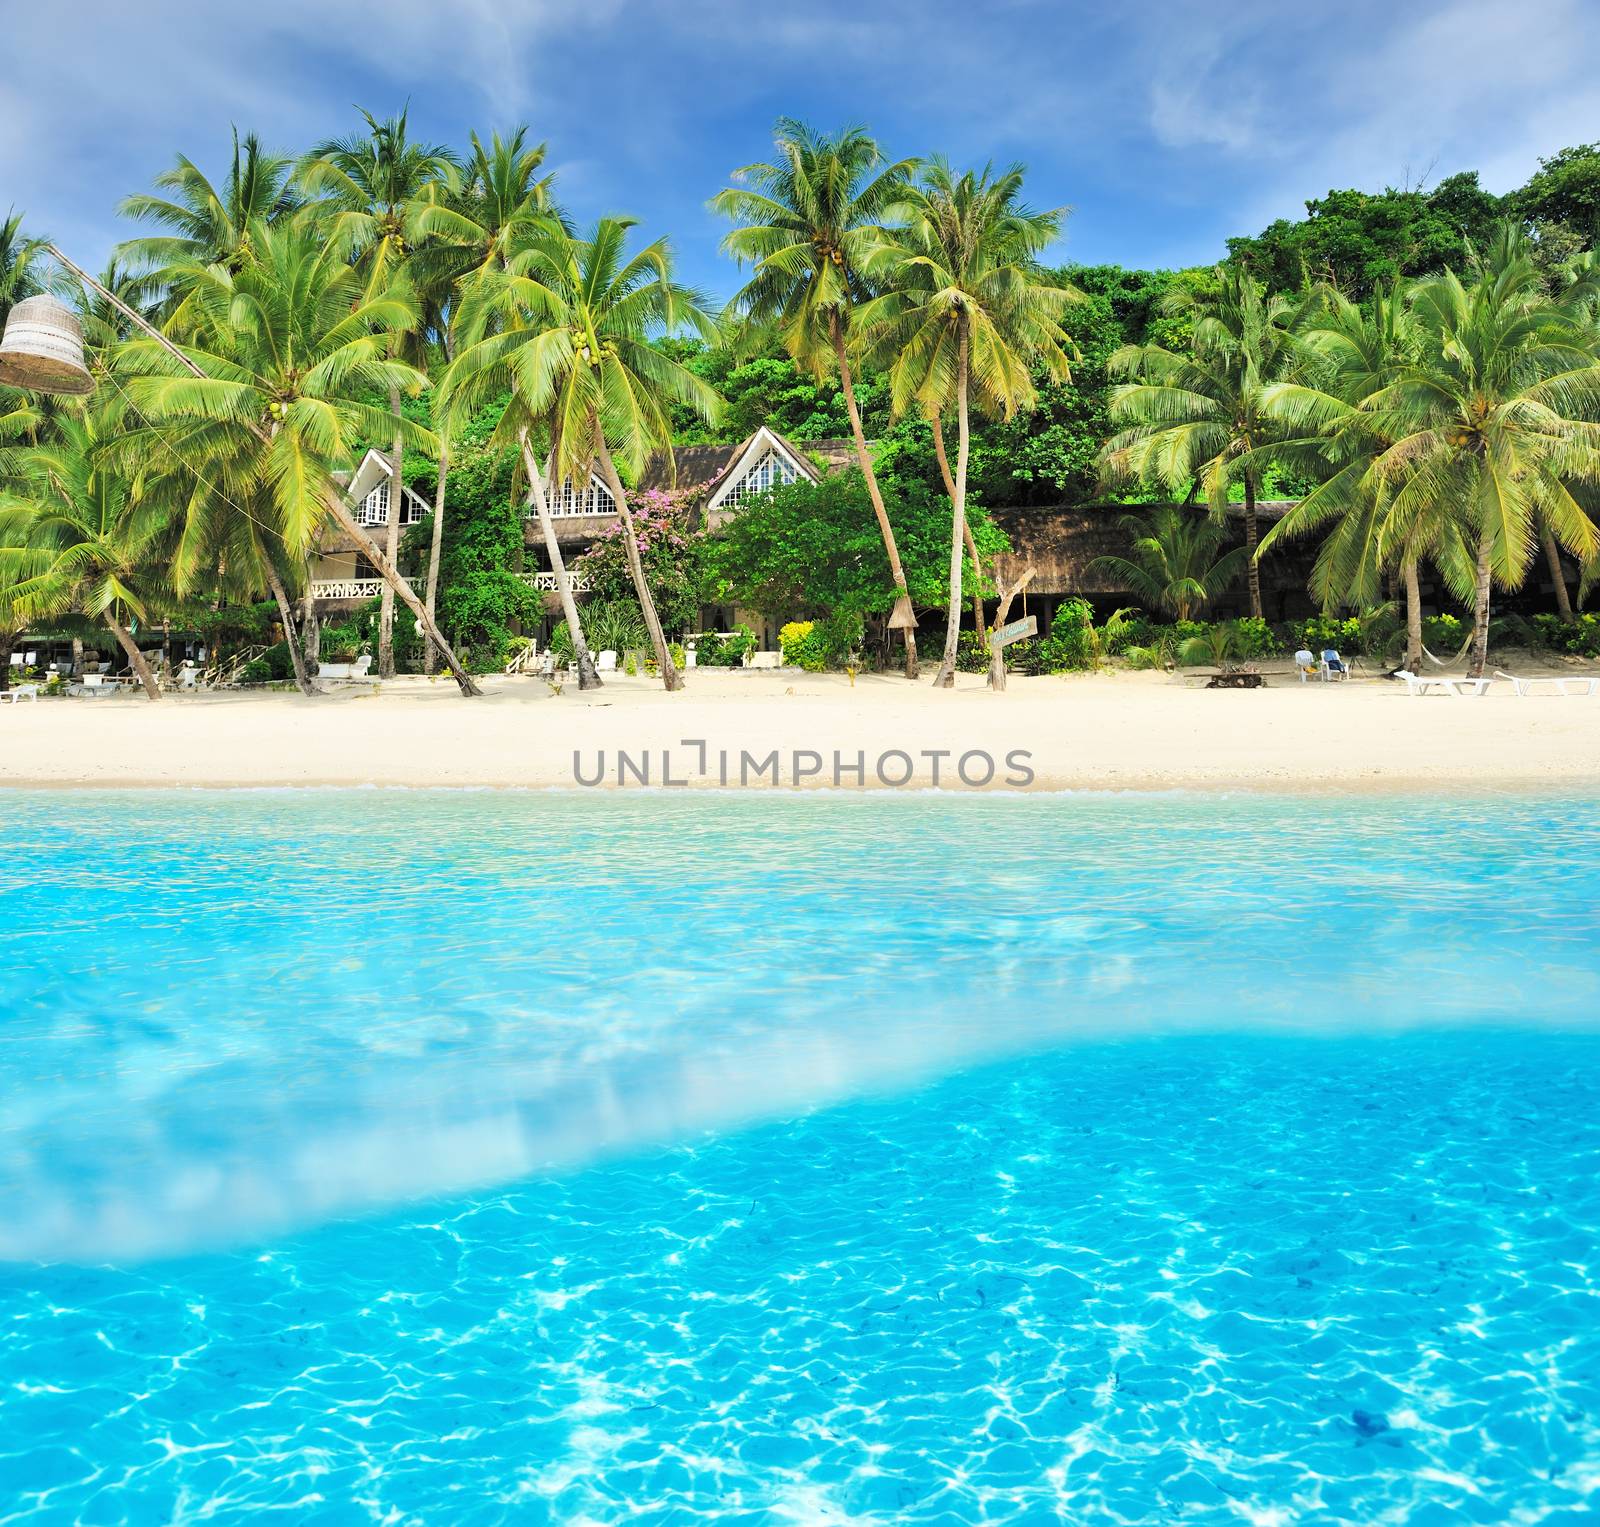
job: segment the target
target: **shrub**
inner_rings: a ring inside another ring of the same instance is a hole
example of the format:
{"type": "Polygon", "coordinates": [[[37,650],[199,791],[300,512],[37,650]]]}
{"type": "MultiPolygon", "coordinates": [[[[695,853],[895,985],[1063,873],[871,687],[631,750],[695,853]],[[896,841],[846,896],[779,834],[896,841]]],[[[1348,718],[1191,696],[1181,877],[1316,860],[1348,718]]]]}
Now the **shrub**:
{"type": "Polygon", "coordinates": [[[1240,656],[1247,660],[1276,655],[1284,650],[1276,634],[1262,617],[1243,617],[1231,623],[1237,636],[1240,656]]]}
{"type": "Polygon", "coordinates": [[[1566,623],[1553,613],[1534,616],[1532,624],[1542,644],[1555,651],[1588,656],[1600,656],[1600,614],[1586,613],[1577,616],[1575,623],[1566,623]]]}
{"type": "Polygon", "coordinates": [[[697,666],[710,667],[739,667],[746,654],[755,649],[756,641],[754,634],[748,627],[741,625],[734,632],[726,634],[708,634],[700,638],[697,644],[697,666]]]}
{"type": "Polygon", "coordinates": [[[1454,651],[1463,645],[1465,638],[1462,621],[1450,613],[1424,618],[1422,625],[1424,644],[1438,652],[1454,651]]]}
{"type": "Polygon", "coordinates": [[[1321,615],[1290,625],[1298,646],[1319,653],[1328,647],[1343,651],[1356,651],[1363,650],[1361,621],[1355,617],[1321,615]]]}
{"type": "Polygon", "coordinates": [[[814,621],[789,622],[781,628],[779,639],[784,661],[809,672],[821,671],[825,666],[824,638],[814,621]]]}

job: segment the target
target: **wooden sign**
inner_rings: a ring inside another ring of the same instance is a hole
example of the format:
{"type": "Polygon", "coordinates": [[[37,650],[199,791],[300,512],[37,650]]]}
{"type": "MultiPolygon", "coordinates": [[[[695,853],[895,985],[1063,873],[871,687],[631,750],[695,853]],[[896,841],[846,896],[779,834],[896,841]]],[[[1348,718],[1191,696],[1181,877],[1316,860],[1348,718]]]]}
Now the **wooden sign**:
{"type": "Polygon", "coordinates": [[[1028,616],[1003,626],[994,631],[990,639],[992,648],[998,650],[1020,640],[1035,636],[1037,632],[1037,617],[1028,616]]]}

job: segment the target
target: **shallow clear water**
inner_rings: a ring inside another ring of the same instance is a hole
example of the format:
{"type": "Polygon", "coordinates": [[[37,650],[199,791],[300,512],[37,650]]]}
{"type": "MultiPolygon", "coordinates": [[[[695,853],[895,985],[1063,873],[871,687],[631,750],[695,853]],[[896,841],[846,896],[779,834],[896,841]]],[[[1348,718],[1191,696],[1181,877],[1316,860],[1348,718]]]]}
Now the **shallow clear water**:
{"type": "Polygon", "coordinates": [[[292,793],[5,797],[0,906],[0,1522],[227,1520],[273,1505],[298,1522],[1581,1522],[1600,1500],[1600,805],[1551,799],[1446,802],[1105,797],[867,800],[292,793]]]}

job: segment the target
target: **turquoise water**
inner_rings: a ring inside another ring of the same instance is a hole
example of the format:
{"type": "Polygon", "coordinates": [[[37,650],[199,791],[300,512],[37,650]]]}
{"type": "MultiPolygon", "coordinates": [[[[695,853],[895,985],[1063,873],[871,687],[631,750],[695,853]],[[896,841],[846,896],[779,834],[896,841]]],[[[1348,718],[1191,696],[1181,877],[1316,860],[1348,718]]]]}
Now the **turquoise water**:
{"type": "Polygon", "coordinates": [[[906,799],[273,792],[4,797],[0,945],[0,1523],[233,1521],[271,1506],[296,1523],[1582,1522],[1600,1502],[1600,805],[1563,799],[1415,801],[1108,797],[906,799]]]}

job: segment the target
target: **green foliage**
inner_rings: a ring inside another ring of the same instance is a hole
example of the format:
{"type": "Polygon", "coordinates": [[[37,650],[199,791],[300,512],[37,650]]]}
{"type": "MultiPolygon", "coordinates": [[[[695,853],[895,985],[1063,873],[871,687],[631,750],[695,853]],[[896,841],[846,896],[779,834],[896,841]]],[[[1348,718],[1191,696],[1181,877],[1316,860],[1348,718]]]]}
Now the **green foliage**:
{"type": "MultiPolygon", "coordinates": [[[[654,490],[630,495],[641,560],[664,632],[675,633],[692,629],[697,620],[704,578],[705,532],[690,528],[692,492],[654,490]]],[[[600,600],[630,602],[637,610],[637,597],[627,557],[625,532],[620,520],[611,524],[573,564],[573,570],[587,578],[591,594],[600,600]]],[[[590,641],[598,649],[612,644],[590,641]]]]}
{"type": "MultiPolygon", "coordinates": [[[[519,506],[510,502],[514,465],[511,453],[482,446],[457,446],[447,484],[438,599],[439,623],[469,670],[497,671],[505,666],[513,625],[534,623],[543,616],[541,597],[514,575],[523,550],[523,517],[519,506]]],[[[397,621],[397,638],[407,622],[397,621]]]]}
{"type": "Polygon", "coordinates": [[[1212,666],[1222,670],[1245,658],[1244,644],[1236,623],[1229,621],[1212,625],[1180,642],[1177,649],[1178,662],[1185,666],[1212,666]]]}
{"type": "Polygon", "coordinates": [[[1600,614],[1585,613],[1577,616],[1573,622],[1566,622],[1554,614],[1534,615],[1531,625],[1541,645],[1555,651],[1600,658],[1600,614]]]}
{"type": "Polygon", "coordinates": [[[747,626],[741,625],[730,633],[704,635],[697,643],[697,667],[731,668],[740,666],[745,656],[756,648],[756,636],[747,626]]]}
{"type": "Polygon", "coordinates": [[[1257,236],[1228,239],[1230,259],[1242,263],[1273,292],[1294,292],[1325,281],[1357,300],[1397,278],[1429,273],[1466,262],[1469,246],[1487,244],[1504,209],[1500,199],[1481,189],[1475,171],[1447,178],[1433,191],[1387,189],[1379,194],[1340,189],[1306,202],[1307,218],[1297,222],[1279,219],[1257,236]]]}
{"type": "Polygon", "coordinates": [[[1518,215],[1542,231],[1552,224],[1565,225],[1585,246],[1593,248],[1600,239],[1600,144],[1592,143],[1562,149],[1554,155],[1539,160],[1540,168],[1524,186],[1507,198],[1518,215]]]}
{"type": "Polygon", "coordinates": [[[612,650],[621,653],[645,647],[649,639],[641,607],[633,599],[586,599],[580,614],[586,640],[592,651],[612,650]]]}
{"type": "Polygon", "coordinates": [[[780,630],[780,646],[785,662],[810,672],[822,671],[826,665],[821,634],[813,621],[789,622],[780,630]]]}
{"type": "MultiPolygon", "coordinates": [[[[776,615],[819,616],[842,610],[861,616],[887,613],[895,599],[894,586],[864,478],[853,469],[812,483],[800,481],[752,498],[706,541],[704,594],[707,603],[735,603],[776,615]]],[[[913,484],[907,495],[887,502],[913,601],[923,608],[942,608],[947,598],[951,515],[948,502],[913,484]]],[[[987,560],[1010,544],[981,508],[969,507],[969,519],[980,557],[987,560]]]]}

